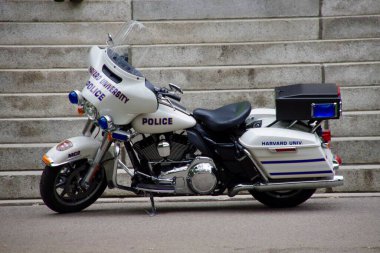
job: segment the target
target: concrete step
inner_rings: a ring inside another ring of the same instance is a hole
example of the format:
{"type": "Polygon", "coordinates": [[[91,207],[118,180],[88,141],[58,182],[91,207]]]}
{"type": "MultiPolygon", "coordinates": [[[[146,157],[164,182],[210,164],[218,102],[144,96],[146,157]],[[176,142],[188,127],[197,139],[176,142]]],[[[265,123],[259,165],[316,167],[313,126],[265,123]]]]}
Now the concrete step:
{"type": "Polygon", "coordinates": [[[4,70],[0,70],[0,93],[38,93],[61,92],[68,92],[74,89],[78,89],[81,90],[89,77],[88,71],[84,69],[36,69],[32,70],[24,69],[4,70]]]}
{"type": "Polygon", "coordinates": [[[377,0],[365,0],[357,1],[337,0],[330,0],[326,1],[322,1],[321,12],[322,16],[334,16],[357,15],[365,15],[380,14],[380,2],[377,0]]]}
{"type": "Polygon", "coordinates": [[[305,16],[318,16],[319,12],[319,0],[305,0],[301,2],[296,0],[269,0],[265,1],[257,0],[242,0],[238,1],[222,0],[194,0],[190,1],[184,0],[159,0],[153,1],[147,0],[133,1],[133,18],[136,20],[161,20],[196,19],[216,19],[220,18],[225,19],[235,18],[280,17],[305,16]]]}
{"type": "Polygon", "coordinates": [[[362,111],[364,112],[345,112],[342,117],[338,120],[331,120],[330,124],[332,131],[334,137],[349,137],[370,136],[380,136],[380,128],[378,127],[380,124],[380,111],[366,111],[368,112],[362,111]]]}
{"type": "MultiPolygon", "coordinates": [[[[43,93],[33,93],[31,94],[0,94],[0,117],[7,118],[11,114],[13,118],[32,117],[40,118],[53,117],[78,116],[77,107],[73,105],[69,102],[67,94],[43,93]]],[[[274,93],[273,89],[246,89],[242,90],[229,90],[209,91],[205,90],[199,91],[189,91],[182,95],[182,104],[187,107],[189,111],[199,108],[216,108],[226,104],[246,100],[250,102],[253,108],[266,107],[275,108],[274,93]]],[[[380,110],[380,103],[377,102],[380,95],[380,84],[379,86],[357,87],[350,87],[341,89],[343,105],[344,111],[361,111],[380,110]]]]}
{"type": "Polygon", "coordinates": [[[332,142],[331,146],[334,153],[342,157],[344,165],[355,164],[361,164],[365,163],[370,164],[380,164],[380,158],[379,154],[380,150],[380,137],[336,137],[332,138],[332,142]]]}
{"type": "MultiPolygon", "coordinates": [[[[3,129],[0,133],[0,143],[56,143],[66,138],[74,136],[80,135],[86,119],[84,118],[34,118],[32,119],[3,119],[0,123],[0,129],[3,129]]],[[[334,137],[341,137],[380,136],[380,111],[367,111],[365,112],[346,112],[340,120],[330,120],[332,132],[334,137]]]]}
{"type": "Polygon", "coordinates": [[[30,1],[8,0],[6,1],[1,1],[0,12],[0,22],[9,21],[13,22],[20,21],[26,22],[57,21],[83,21],[87,22],[96,21],[125,21],[131,19],[131,0],[96,0],[84,1],[77,3],[67,1],[59,3],[49,0],[36,0],[30,1]]]}
{"type": "Polygon", "coordinates": [[[380,62],[374,62],[372,63],[354,63],[332,64],[324,64],[324,70],[325,82],[328,83],[328,82],[337,83],[342,86],[356,86],[365,85],[380,84],[380,62]]]}
{"type": "Polygon", "coordinates": [[[339,39],[362,38],[373,38],[380,37],[380,16],[358,16],[358,17],[322,18],[322,39],[339,39]]]}
{"type": "MultiPolygon", "coordinates": [[[[13,171],[36,170],[42,169],[44,166],[41,159],[42,155],[55,145],[55,143],[45,143],[37,144],[21,143],[19,144],[0,144],[0,171],[13,171]]],[[[332,149],[334,153],[338,154],[342,157],[344,165],[357,164],[380,164],[380,157],[376,151],[376,150],[380,150],[380,137],[336,137],[332,139],[332,149]]]]}
{"type": "Polygon", "coordinates": [[[376,49],[380,47],[380,39],[369,39],[367,40],[312,41],[302,42],[253,43],[237,44],[219,44],[187,45],[159,45],[151,47],[137,46],[132,48],[132,63],[137,67],[157,67],[166,66],[170,67],[187,66],[224,65],[258,65],[265,64],[328,63],[332,63],[352,61],[376,61],[380,59],[380,51],[376,49]]]}
{"type": "MultiPolygon", "coordinates": [[[[9,172],[0,172],[0,199],[23,199],[40,198],[39,187],[40,176],[42,171],[13,171],[9,172]]],[[[380,191],[380,165],[364,165],[342,166],[338,174],[345,176],[345,182],[344,186],[332,188],[332,192],[373,192],[380,191]]],[[[111,190],[107,189],[104,196],[125,196],[132,194],[118,190],[111,190]]],[[[127,183],[128,179],[123,173],[120,181],[127,183]]]]}
{"type": "MultiPolygon", "coordinates": [[[[364,40],[337,40],[290,42],[260,43],[203,44],[164,45],[144,46],[134,46],[132,49],[132,64],[136,67],[163,67],[204,66],[215,65],[219,66],[228,65],[232,66],[241,65],[284,64],[311,63],[333,63],[363,61],[380,61],[380,51],[376,49],[380,46],[380,39],[366,39],[364,40]]],[[[40,68],[88,68],[87,63],[89,46],[0,46],[0,53],[2,57],[0,60],[0,68],[7,69],[40,68]],[[43,61],[35,59],[44,59],[43,61]]]]}
{"type": "MultiPolygon", "coordinates": [[[[152,44],[181,43],[217,43],[240,42],[292,40],[314,40],[319,38],[319,20],[316,18],[297,18],[295,19],[233,20],[201,21],[176,21],[154,22],[143,22],[146,28],[140,31],[138,37],[130,37],[131,44],[152,44]]],[[[101,44],[105,43],[107,32],[115,35],[123,23],[115,22],[95,22],[33,23],[10,23],[0,23],[0,44],[19,45],[43,45],[56,44],[60,45],[101,44]]]]}
{"type": "MultiPolygon", "coordinates": [[[[146,27],[137,37],[130,37],[132,44],[162,44],[173,43],[177,44],[188,43],[218,43],[241,42],[272,41],[317,40],[322,33],[322,39],[342,39],[375,38],[380,36],[380,16],[356,16],[352,17],[343,17],[323,18],[321,27],[318,18],[267,19],[251,20],[182,21],[148,22],[143,22],[146,27]]],[[[116,34],[122,24],[118,22],[80,22],[41,23],[9,22],[0,24],[0,44],[7,45],[73,45],[104,44],[107,33],[116,34]]]]}
{"type": "Polygon", "coordinates": [[[0,143],[57,143],[62,140],[69,137],[81,135],[82,130],[87,119],[83,118],[41,118],[39,119],[14,119],[2,120],[0,123],[0,127],[2,130],[0,133],[0,143]]]}
{"type": "MultiPolygon", "coordinates": [[[[341,87],[352,86],[367,86],[380,84],[380,62],[364,63],[318,64],[294,65],[243,66],[196,67],[152,68],[141,68],[142,73],[153,83],[157,86],[167,86],[169,82],[176,83],[181,86],[184,90],[233,89],[240,89],[269,88],[296,83],[318,83],[322,82],[322,65],[324,74],[325,82],[338,83],[341,87]]],[[[0,93],[15,93],[20,91],[30,93],[68,92],[74,89],[82,89],[89,76],[86,69],[4,69],[0,71],[0,93]]]]}

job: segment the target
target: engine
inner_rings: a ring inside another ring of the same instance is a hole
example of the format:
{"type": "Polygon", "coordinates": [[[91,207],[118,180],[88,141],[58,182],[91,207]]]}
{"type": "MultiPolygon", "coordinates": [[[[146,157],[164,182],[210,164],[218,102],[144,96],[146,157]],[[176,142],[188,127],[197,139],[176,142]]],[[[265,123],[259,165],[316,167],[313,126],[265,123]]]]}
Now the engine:
{"type": "Polygon", "coordinates": [[[188,142],[187,136],[182,135],[178,134],[171,134],[167,136],[163,135],[152,135],[137,142],[133,146],[141,158],[145,159],[150,162],[159,162],[163,160],[176,161],[182,161],[186,153],[190,151],[191,146],[188,142]]]}
{"type": "Polygon", "coordinates": [[[216,174],[217,172],[216,166],[211,158],[198,156],[190,163],[179,167],[175,167],[171,170],[161,173],[158,179],[173,179],[175,182],[175,188],[176,194],[199,194],[203,195],[206,194],[210,194],[216,189],[218,181],[216,174]]]}
{"type": "Polygon", "coordinates": [[[148,161],[150,168],[155,176],[156,176],[160,179],[172,180],[175,184],[175,190],[176,194],[186,195],[191,194],[210,194],[216,189],[218,181],[217,176],[217,169],[212,159],[207,157],[197,156],[194,155],[195,149],[188,141],[187,135],[174,134],[160,135],[152,135],[136,142],[133,146],[140,158],[148,161]]]}

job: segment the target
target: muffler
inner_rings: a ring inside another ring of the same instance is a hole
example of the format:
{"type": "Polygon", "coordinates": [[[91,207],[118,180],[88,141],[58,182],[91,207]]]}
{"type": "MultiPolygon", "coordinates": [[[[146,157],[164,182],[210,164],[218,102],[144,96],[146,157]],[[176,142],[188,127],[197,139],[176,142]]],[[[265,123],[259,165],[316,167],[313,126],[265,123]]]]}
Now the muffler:
{"type": "Polygon", "coordinates": [[[249,190],[264,191],[274,191],[289,190],[308,189],[327,188],[339,186],[343,185],[343,176],[336,175],[331,179],[318,180],[312,181],[290,181],[292,182],[261,183],[251,185],[241,184],[237,185],[228,192],[228,197],[233,197],[241,191],[249,190]]]}

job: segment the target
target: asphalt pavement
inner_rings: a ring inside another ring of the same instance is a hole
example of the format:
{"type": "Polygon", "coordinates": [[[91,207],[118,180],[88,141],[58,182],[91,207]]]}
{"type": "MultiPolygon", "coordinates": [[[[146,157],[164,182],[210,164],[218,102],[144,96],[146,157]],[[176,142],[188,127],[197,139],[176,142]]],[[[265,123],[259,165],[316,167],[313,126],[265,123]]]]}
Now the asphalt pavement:
{"type": "Polygon", "coordinates": [[[157,215],[152,217],[146,213],[150,206],[147,198],[115,200],[103,200],[80,213],[66,214],[56,214],[37,201],[22,205],[12,204],[4,204],[0,206],[0,252],[112,252],[138,253],[143,252],[244,252],[289,253],[310,252],[365,252],[380,252],[380,195],[350,194],[352,195],[317,195],[299,207],[286,209],[269,209],[246,195],[231,199],[227,197],[211,198],[197,198],[195,202],[190,198],[162,198],[157,201],[157,215]]]}

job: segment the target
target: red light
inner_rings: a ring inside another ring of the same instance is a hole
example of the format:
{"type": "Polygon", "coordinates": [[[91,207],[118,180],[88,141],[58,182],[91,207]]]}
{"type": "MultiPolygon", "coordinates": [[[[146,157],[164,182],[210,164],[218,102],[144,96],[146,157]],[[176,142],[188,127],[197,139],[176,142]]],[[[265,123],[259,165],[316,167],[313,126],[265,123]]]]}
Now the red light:
{"type": "Polygon", "coordinates": [[[342,160],[340,156],[336,155],[335,156],[335,160],[339,163],[337,164],[342,165],[342,160]]]}
{"type": "Polygon", "coordinates": [[[292,147],[288,148],[280,148],[274,150],[277,152],[296,152],[296,148],[292,147]]]}
{"type": "Polygon", "coordinates": [[[329,130],[324,130],[322,133],[322,137],[323,141],[327,143],[331,141],[331,131],[329,130]]]}

